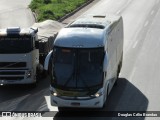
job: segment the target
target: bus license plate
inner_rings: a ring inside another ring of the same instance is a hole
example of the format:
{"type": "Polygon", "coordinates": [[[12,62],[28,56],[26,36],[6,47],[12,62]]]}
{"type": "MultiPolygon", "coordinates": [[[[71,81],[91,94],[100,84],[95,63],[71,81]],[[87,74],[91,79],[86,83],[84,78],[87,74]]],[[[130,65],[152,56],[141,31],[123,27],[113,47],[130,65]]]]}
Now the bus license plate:
{"type": "Polygon", "coordinates": [[[80,103],[76,102],[71,103],[72,106],[80,106],[80,103]]]}

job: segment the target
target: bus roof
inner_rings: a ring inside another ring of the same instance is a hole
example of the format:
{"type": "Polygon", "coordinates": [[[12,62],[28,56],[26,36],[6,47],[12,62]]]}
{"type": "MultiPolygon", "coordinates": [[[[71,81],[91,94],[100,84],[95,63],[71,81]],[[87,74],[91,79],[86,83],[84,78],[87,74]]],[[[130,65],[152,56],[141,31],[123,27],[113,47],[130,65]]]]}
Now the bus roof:
{"type": "Polygon", "coordinates": [[[63,28],[59,33],[54,42],[55,47],[56,46],[63,47],[73,47],[78,48],[76,47],[83,48],[89,48],[100,47],[104,46],[103,42],[104,32],[102,29],[83,28],[63,28]]]}
{"type": "Polygon", "coordinates": [[[120,18],[120,16],[110,14],[106,15],[98,15],[94,14],[96,15],[87,15],[79,18],[67,26],[68,27],[89,27],[94,28],[103,29],[107,27],[115,22],[117,22],[120,18]]]}
{"type": "Polygon", "coordinates": [[[59,33],[54,42],[54,46],[64,47],[68,47],[91,48],[100,47],[104,46],[105,41],[107,36],[106,35],[109,30],[112,29],[110,26],[121,19],[121,16],[109,15],[89,15],[78,19],[71,23],[65,28],[62,29],[59,33]]]}
{"type": "Polygon", "coordinates": [[[37,33],[38,32],[38,28],[30,28],[22,29],[19,27],[9,27],[5,29],[0,29],[0,36],[6,36],[10,34],[11,34],[14,35],[12,34],[17,35],[33,35],[37,33]]]}

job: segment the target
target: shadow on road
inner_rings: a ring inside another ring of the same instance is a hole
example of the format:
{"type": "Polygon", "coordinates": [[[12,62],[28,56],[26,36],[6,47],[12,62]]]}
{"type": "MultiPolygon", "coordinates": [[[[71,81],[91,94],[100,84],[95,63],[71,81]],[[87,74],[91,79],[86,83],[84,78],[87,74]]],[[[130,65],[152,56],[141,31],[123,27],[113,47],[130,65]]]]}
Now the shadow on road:
{"type": "Polygon", "coordinates": [[[107,103],[104,109],[103,110],[95,109],[71,109],[71,111],[65,111],[57,112],[57,113],[54,118],[54,120],[59,120],[73,119],[77,119],[80,117],[84,119],[90,117],[97,119],[103,119],[107,117],[108,117],[107,120],[111,119],[114,120],[119,120],[117,119],[123,120],[127,119],[128,120],[143,120],[146,118],[142,117],[127,117],[129,118],[121,117],[116,117],[117,114],[123,112],[128,113],[126,112],[140,111],[146,112],[148,105],[148,100],[140,90],[134,86],[134,85],[124,78],[120,78],[119,77],[117,86],[113,87],[113,88],[107,100],[107,103]]]}
{"type": "Polygon", "coordinates": [[[44,106],[44,108],[42,108],[42,110],[49,111],[46,101],[44,96],[49,96],[49,88],[50,82],[48,78],[44,78],[46,79],[41,79],[38,83],[37,87],[33,88],[29,87],[31,86],[23,85],[16,85],[4,86],[0,86],[0,111],[42,111],[38,109],[42,106],[44,106]]]}

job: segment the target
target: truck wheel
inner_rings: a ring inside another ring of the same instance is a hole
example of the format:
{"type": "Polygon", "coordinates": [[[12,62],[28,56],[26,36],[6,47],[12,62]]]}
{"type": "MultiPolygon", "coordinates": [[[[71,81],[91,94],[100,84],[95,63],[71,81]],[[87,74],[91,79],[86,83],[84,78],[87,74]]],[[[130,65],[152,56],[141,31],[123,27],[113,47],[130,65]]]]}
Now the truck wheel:
{"type": "Polygon", "coordinates": [[[36,75],[37,81],[40,79],[45,77],[44,74],[45,76],[44,72],[45,74],[43,67],[43,65],[39,64],[36,69],[36,75]]]}
{"type": "Polygon", "coordinates": [[[37,82],[36,82],[32,84],[31,83],[31,88],[33,88],[37,87],[37,82]]]}
{"type": "Polygon", "coordinates": [[[42,75],[41,73],[42,78],[46,78],[47,74],[47,71],[45,70],[43,70],[42,75]]]}
{"type": "Polygon", "coordinates": [[[30,84],[29,84],[25,87],[29,88],[36,88],[37,86],[37,82],[34,83],[30,84]]]}

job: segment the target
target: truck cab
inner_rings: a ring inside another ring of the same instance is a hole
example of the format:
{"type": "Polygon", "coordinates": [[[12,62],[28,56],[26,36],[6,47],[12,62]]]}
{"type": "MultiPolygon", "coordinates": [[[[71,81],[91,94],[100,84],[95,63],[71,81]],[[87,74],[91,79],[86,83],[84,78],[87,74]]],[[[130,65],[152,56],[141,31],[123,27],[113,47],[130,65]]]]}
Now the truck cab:
{"type": "Polygon", "coordinates": [[[37,80],[38,79],[36,79],[39,66],[39,51],[36,47],[36,41],[38,40],[38,36],[37,35],[38,29],[36,28],[32,28],[22,29],[19,27],[8,27],[10,28],[2,29],[0,31],[0,85],[17,84],[35,84],[37,80]]]}

